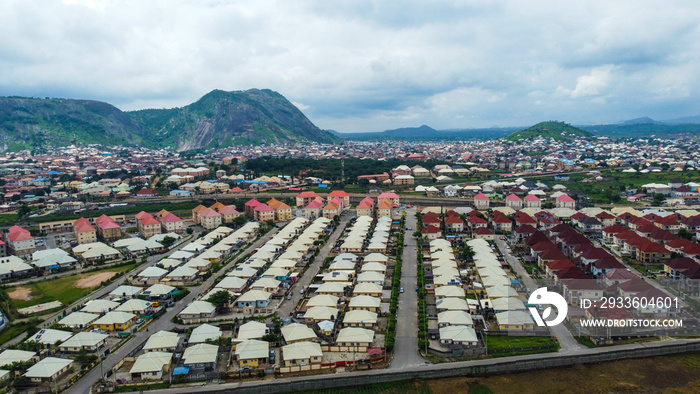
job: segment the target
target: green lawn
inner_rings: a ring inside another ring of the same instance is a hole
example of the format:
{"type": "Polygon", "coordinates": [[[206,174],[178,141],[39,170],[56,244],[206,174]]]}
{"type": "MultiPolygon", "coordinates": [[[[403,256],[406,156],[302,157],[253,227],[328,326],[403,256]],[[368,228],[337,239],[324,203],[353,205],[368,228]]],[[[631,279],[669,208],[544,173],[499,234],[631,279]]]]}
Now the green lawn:
{"type": "Polygon", "coordinates": [[[13,307],[18,309],[49,302],[56,300],[60,301],[64,305],[68,305],[74,302],[92,292],[96,288],[77,288],[75,285],[79,280],[101,272],[112,272],[123,273],[134,268],[135,264],[126,265],[85,273],[41,281],[26,285],[20,286],[9,287],[5,289],[5,293],[9,294],[19,287],[30,287],[32,296],[32,300],[11,300],[13,307]]]}
{"type": "Polygon", "coordinates": [[[18,217],[19,216],[15,213],[7,213],[3,214],[0,214],[0,226],[4,227],[7,226],[12,226],[16,224],[18,217]]]}
{"type": "Polygon", "coordinates": [[[546,346],[556,346],[557,344],[555,340],[550,337],[528,336],[491,335],[487,335],[488,350],[501,349],[525,347],[546,346]]]}
{"type": "Polygon", "coordinates": [[[39,321],[36,320],[32,321],[27,321],[15,324],[11,324],[0,333],[0,344],[3,344],[13,338],[26,331],[31,327],[34,332],[39,321]]]}

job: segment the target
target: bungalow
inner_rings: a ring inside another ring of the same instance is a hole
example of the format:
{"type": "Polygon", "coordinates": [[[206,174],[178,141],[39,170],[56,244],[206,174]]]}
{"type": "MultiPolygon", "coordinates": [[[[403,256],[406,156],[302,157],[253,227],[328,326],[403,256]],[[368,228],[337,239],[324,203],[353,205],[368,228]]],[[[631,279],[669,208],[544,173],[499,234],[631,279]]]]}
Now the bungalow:
{"type": "Polygon", "coordinates": [[[377,322],[377,313],[371,312],[364,310],[353,310],[346,313],[344,317],[343,322],[344,327],[362,327],[371,328],[375,326],[377,322]]]}
{"type": "Polygon", "coordinates": [[[59,346],[59,350],[63,352],[78,352],[81,350],[92,352],[98,351],[100,347],[104,346],[109,336],[108,335],[94,332],[83,332],[78,333],[64,342],[59,346]]]}
{"type": "Polygon", "coordinates": [[[183,309],[178,315],[183,321],[186,324],[205,322],[216,315],[216,307],[212,304],[206,301],[198,300],[192,302],[183,309]]]}
{"type": "Polygon", "coordinates": [[[439,329],[440,343],[448,345],[455,344],[466,346],[477,346],[478,340],[474,328],[467,326],[457,325],[455,326],[446,326],[439,329]]]}
{"type": "Polygon", "coordinates": [[[308,326],[304,324],[298,323],[292,323],[282,327],[281,332],[284,339],[285,343],[290,344],[297,342],[314,341],[318,340],[316,333],[308,326]]]}
{"type": "Polygon", "coordinates": [[[151,380],[161,380],[164,373],[168,371],[171,365],[173,353],[156,351],[151,351],[137,357],[129,372],[132,379],[151,380]]]}
{"type": "Polygon", "coordinates": [[[135,323],[138,317],[134,314],[125,312],[112,311],[107,313],[92,323],[93,328],[113,332],[119,331],[123,332],[131,328],[135,323]]]}
{"type": "Polygon", "coordinates": [[[251,368],[257,368],[262,364],[267,363],[269,359],[270,349],[269,343],[265,341],[253,339],[247,339],[237,344],[233,353],[235,358],[238,362],[240,368],[248,367],[251,368]]]}
{"type": "Polygon", "coordinates": [[[357,347],[362,347],[367,348],[371,346],[374,339],[375,334],[373,330],[357,327],[345,327],[340,330],[336,339],[336,343],[338,346],[357,347]]]}
{"type": "Polygon", "coordinates": [[[530,313],[523,311],[508,311],[497,313],[495,316],[500,330],[504,332],[517,332],[530,331],[534,330],[534,321],[530,313]]]}
{"type": "Polygon", "coordinates": [[[320,344],[312,342],[296,342],[282,347],[282,354],[285,366],[290,367],[288,366],[319,364],[322,362],[323,354],[321,350],[320,344]]]}
{"type": "Polygon", "coordinates": [[[68,371],[74,360],[57,358],[55,357],[47,357],[40,361],[36,364],[28,368],[24,375],[25,377],[30,379],[30,381],[35,383],[54,382],[60,378],[64,374],[68,371]]]}
{"type": "Polygon", "coordinates": [[[168,331],[162,330],[151,335],[144,345],[143,349],[145,353],[154,352],[170,352],[172,353],[176,351],[180,342],[180,336],[176,333],[168,331]]]}
{"type": "Polygon", "coordinates": [[[267,292],[262,290],[250,290],[243,294],[235,301],[238,308],[264,308],[268,306],[272,298],[272,293],[267,292]]]}
{"type": "Polygon", "coordinates": [[[204,371],[210,371],[216,368],[218,353],[218,346],[202,343],[187,348],[182,357],[183,365],[193,371],[199,372],[204,371]]]}

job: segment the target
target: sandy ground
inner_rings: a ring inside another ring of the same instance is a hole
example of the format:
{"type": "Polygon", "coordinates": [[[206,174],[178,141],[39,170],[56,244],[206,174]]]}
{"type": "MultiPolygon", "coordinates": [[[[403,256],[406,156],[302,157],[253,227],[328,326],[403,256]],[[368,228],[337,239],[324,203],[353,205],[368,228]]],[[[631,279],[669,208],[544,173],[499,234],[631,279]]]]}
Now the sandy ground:
{"type": "Polygon", "coordinates": [[[76,286],[78,288],[92,288],[98,286],[102,282],[111,278],[117,273],[115,272],[100,272],[102,273],[95,274],[84,278],[77,281],[76,286]]]}
{"type": "Polygon", "coordinates": [[[26,287],[19,287],[12,291],[13,292],[8,293],[8,295],[11,299],[18,300],[30,300],[31,290],[30,288],[26,287]]]}

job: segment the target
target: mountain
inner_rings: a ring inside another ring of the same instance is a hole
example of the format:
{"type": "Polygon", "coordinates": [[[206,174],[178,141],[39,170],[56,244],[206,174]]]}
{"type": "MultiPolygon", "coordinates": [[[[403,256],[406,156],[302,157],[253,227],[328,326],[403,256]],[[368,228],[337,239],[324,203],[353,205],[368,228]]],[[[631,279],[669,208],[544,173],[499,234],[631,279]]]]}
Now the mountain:
{"type": "Polygon", "coordinates": [[[663,123],[671,125],[684,124],[700,124],[700,115],[698,116],[690,116],[672,119],[670,119],[662,121],[663,123]]]}
{"type": "Polygon", "coordinates": [[[527,129],[514,132],[505,137],[506,140],[511,141],[518,141],[524,139],[541,137],[546,138],[551,138],[560,141],[570,141],[576,138],[590,138],[595,136],[592,133],[570,125],[564,122],[554,121],[547,121],[536,124],[527,129]]]}
{"type": "Polygon", "coordinates": [[[484,139],[500,138],[517,129],[518,128],[500,128],[476,129],[459,129],[437,130],[427,125],[423,125],[419,127],[411,127],[388,130],[380,132],[350,133],[337,133],[336,135],[346,139],[361,140],[447,140],[484,139]]]}
{"type": "Polygon", "coordinates": [[[142,126],[136,123],[126,114],[114,106],[102,102],[86,100],[26,98],[16,97],[0,97],[0,142],[4,150],[41,149],[50,146],[65,146],[77,141],[87,144],[96,143],[111,145],[136,145],[144,143],[142,126]]]}
{"type": "Polygon", "coordinates": [[[0,143],[3,148],[11,150],[30,149],[43,149],[53,146],[64,146],[73,143],[115,145],[139,145],[149,147],[171,147],[181,150],[223,147],[232,145],[315,141],[322,143],[339,142],[340,138],[318,128],[297,108],[276,91],[252,89],[247,91],[227,92],[215,89],[196,102],[181,108],[163,109],[152,109],[124,112],[109,104],[91,100],[25,98],[17,97],[0,97],[0,143]]]}
{"type": "Polygon", "coordinates": [[[619,124],[624,125],[628,125],[647,124],[660,124],[663,122],[659,122],[652,119],[648,117],[639,117],[641,118],[637,118],[621,122],[619,124]]]}
{"type": "Polygon", "coordinates": [[[182,108],[141,110],[126,113],[133,121],[143,126],[149,139],[157,146],[175,146],[179,151],[202,148],[215,148],[233,145],[314,141],[321,143],[331,143],[341,140],[332,134],[318,128],[296,107],[279,93],[269,90],[252,89],[245,91],[236,91],[230,92],[215,90],[207,94],[196,102],[182,108]]]}

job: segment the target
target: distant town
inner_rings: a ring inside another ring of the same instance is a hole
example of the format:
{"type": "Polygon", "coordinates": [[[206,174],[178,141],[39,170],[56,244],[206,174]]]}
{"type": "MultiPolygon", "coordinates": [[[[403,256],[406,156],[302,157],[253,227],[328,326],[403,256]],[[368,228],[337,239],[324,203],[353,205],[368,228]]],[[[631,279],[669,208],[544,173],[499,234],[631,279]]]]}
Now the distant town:
{"type": "Polygon", "coordinates": [[[693,346],[700,327],[700,145],[693,139],[573,137],[450,141],[342,141],[335,144],[299,143],[246,146],[185,151],[98,145],[81,145],[0,154],[0,282],[0,385],[10,391],[91,393],[160,390],[204,392],[259,385],[292,384],[317,377],[388,376],[399,371],[447,371],[451,368],[483,368],[535,356],[554,363],[575,363],[575,357],[614,357],[622,349],[693,346]],[[568,312],[554,311],[530,297],[541,287],[565,300],[568,312]],[[562,324],[545,324],[562,312],[562,324]]]}

